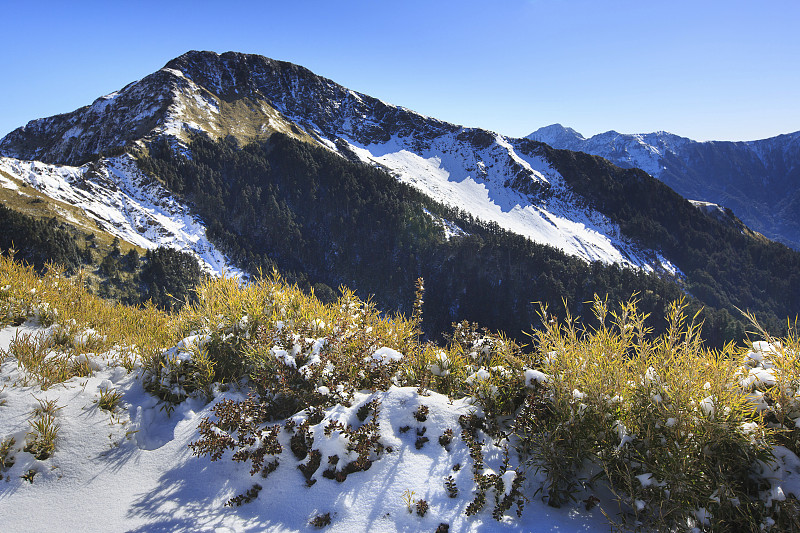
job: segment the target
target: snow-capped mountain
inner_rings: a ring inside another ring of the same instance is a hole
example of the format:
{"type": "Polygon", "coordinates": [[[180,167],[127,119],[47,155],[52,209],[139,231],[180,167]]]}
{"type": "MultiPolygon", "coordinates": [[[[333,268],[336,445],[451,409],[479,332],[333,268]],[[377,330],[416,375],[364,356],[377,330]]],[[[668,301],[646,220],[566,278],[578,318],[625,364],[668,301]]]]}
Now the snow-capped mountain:
{"type": "MultiPolygon", "coordinates": [[[[251,273],[276,269],[306,288],[335,299],[335,288],[343,285],[372,296],[382,309],[407,312],[416,278],[424,277],[430,288],[426,296],[426,334],[439,335],[454,321],[469,320],[517,334],[538,320],[536,301],[561,303],[566,299],[576,316],[588,311],[582,304],[598,293],[618,301],[643,293],[646,312],[662,313],[664,304],[688,293],[696,307],[707,306],[710,337],[720,345],[744,330],[731,322],[736,309],[755,309],[776,322],[800,310],[800,278],[786,273],[800,272],[800,255],[754,234],[723,209],[704,204],[701,210],[643,171],[613,165],[601,157],[552,148],[545,143],[447,123],[342,87],[297,65],[240,53],[188,52],[148,76],[71,113],[32,121],[0,140],[2,197],[17,201],[28,184],[62,205],[79,206],[99,229],[145,248],[166,245],[192,251],[210,271],[231,270],[232,262],[251,273]]],[[[694,143],[661,133],[626,149],[628,158],[649,157],[651,162],[671,159],[676,146],[694,143]]],[[[759,159],[795,172],[790,152],[777,145],[759,144],[759,159]]],[[[580,142],[579,134],[562,128],[558,136],[580,142]]]]}
{"type": "Polygon", "coordinates": [[[643,249],[627,240],[613,220],[577,201],[563,179],[544,157],[520,150],[517,141],[492,132],[446,123],[345,88],[296,65],[253,55],[233,53],[190,52],[168,63],[163,69],[71,113],[33,121],[0,140],[0,153],[13,158],[77,166],[98,155],[114,153],[126,145],[141,145],[164,136],[182,144],[195,132],[205,132],[214,137],[234,136],[241,141],[263,138],[277,131],[326,147],[346,157],[384,168],[438,201],[464,210],[476,217],[583,259],[675,272],[674,266],[655,251],[643,249]]]}
{"type": "Polygon", "coordinates": [[[554,124],[535,131],[527,137],[559,148],[599,155],[624,168],[638,167],[662,181],[684,197],[705,202],[711,202],[731,208],[748,226],[772,239],[782,242],[796,249],[800,248],[800,131],[762,140],[743,142],[712,141],[698,142],[666,132],[642,134],[622,134],[612,131],[585,138],[573,129],[554,124]]]}

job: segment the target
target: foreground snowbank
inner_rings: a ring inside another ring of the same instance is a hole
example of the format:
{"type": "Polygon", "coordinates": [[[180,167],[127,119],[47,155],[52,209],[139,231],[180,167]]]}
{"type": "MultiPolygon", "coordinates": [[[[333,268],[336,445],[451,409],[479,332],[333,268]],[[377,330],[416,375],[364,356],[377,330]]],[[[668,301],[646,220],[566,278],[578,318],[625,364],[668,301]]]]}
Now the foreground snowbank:
{"type": "MultiPolygon", "coordinates": [[[[382,443],[391,449],[367,471],[353,473],[342,483],[323,477],[321,468],[314,476],[317,481],[309,488],[290,449],[288,431],[278,436],[283,447],[279,467],[265,479],[250,476],[248,465],[225,460],[214,462],[192,455],[187,445],[198,439],[198,423],[210,414],[214,404],[223,399],[244,399],[240,392],[221,393],[209,404],[189,398],[168,414],[162,403],[143,389],[140,367],[130,372],[113,364],[114,353],[89,356],[97,369],[92,376],[74,378],[46,390],[25,384],[25,373],[14,358],[6,358],[0,370],[0,440],[14,437],[17,444],[12,447],[13,465],[3,470],[0,485],[0,512],[4,531],[306,531],[312,519],[328,513],[331,520],[325,531],[435,531],[443,522],[453,531],[601,531],[609,528],[600,510],[554,509],[534,499],[519,518],[508,516],[499,522],[491,518],[491,507],[470,518],[463,513],[473,494],[469,450],[458,437],[446,449],[437,440],[448,429],[459,432],[458,417],[474,409],[467,401],[454,401],[435,393],[420,397],[414,388],[396,388],[373,394],[359,393],[351,407],[336,406],[328,410],[323,425],[334,418],[345,423],[357,423],[357,407],[376,398],[380,400],[379,421],[382,443]],[[55,452],[51,458],[39,461],[22,449],[34,410],[50,400],[57,404],[55,419],[60,427],[55,452]],[[256,500],[238,507],[224,507],[227,500],[247,490],[256,482],[264,487],[256,500]],[[97,403],[106,388],[121,392],[121,402],[113,413],[99,408],[97,403]],[[408,511],[403,495],[426,500],[430,507],[424,517],[408,511]],[[448,475],[453,477],[460,496],[450,499],[443,482],[448,475]],[[421,404],[429,408],[425,423],[413,415],[421,404]],[[423,427],[430,440],[417,449],[416,442],[423,427]]],[[[46,329],[31,322],[0,330],[0,349],[6,350],[17,335],[42,333],[46,329]]],[[[486,446],[486,467],[498,469],[503,457],[499,448],[486,446]]],[[[329,455],[337,452],[337,445],[332,439],[325,449],[329,455]]]]}

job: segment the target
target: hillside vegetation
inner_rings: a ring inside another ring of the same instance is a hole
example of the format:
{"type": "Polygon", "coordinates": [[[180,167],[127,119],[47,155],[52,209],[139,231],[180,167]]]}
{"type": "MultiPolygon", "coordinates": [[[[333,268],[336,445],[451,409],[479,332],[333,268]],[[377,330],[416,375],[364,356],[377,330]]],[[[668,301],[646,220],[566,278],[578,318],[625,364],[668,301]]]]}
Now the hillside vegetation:
{"type": "MultiPolygon", "coordinates": [[[[571,317],[559,322],[541,308],[544,328],[533,334],[526,347],[466,322],[453,325],[445,343],[420,342],[420,326],[425,320],[424,286],[418,281],[411,317],[384,315],[346,289],[328,305],[274,275],[242,285],[231,279],[208,280],[198,287],[196,301],[175,314],[109,303],[87,293],[78,279],[68,279],[56,268],[42,276],[4,256],[0,261],[0,323],[4,326],[31,320],[49,328],[42,335],[17,337],[0,356],[24,369],[27,383],[43,388],[93,373],[92,354],[106,353],[111,362],[137,374],[168,411],[190,398],[215,402],[212,415],[200,422],[192,453],[212,460],[243,462],[263,479],[287,460],[282,448],[290,437],[293,464],[312,486],[321,476],[341,483],[380,464],[392,451],[386,448],[387,429],[380,424],[381,396],[377,392],[416,386],[420,405],[428,393],[442,394],[454,401],[467,398],[474,408],[459,419],[460,427],[427,436],[418,427],[415,446],[466,447],[472,488],[460,494],[451,479],[443,478],[440,492],[467,499],[466,516],[489,512],[498,521],[513,507],[523,513],[526,502],[542,497],[552,506],[561,506],[580,496],[588,507],[601,503],[605,515],[624,528],[665,527],[713,531],[797,530],[799,481],[789,472],[798,451],[800,343],[794,329],[788,337],[710,351],[700,342],[700,329],[680,303],[671,304],[663,334],[652,338],[635,302],[623,303],[615,313],[599,298],[591,305],[597,326],[587,328],[571,317]],[[357,422],[342,423],[331,414],[358,405],[357,422]],[[218,401],[218,394],[232,387],[249,393],[246,399],[218,401]]],[[[3,465],[26,453],[37,453],[43,461],[58,451],[58,428],[40,412],[24,449],[3,436],[3,465]]],[[[242,506],[259,498],[262,480],[228,502],[242,506]]],[[[413,415],[421,425],[429,415],[423,405],[413,415]]]]}
{"type": "Polygon", "coordinates": [[[720,222],[706,215],[667,186],[639,169],[622,169],[599,157],[566,150],[558,150],[530,141],[522,141],[524,150],[543,152],[580,196],[588,203],[618,223],[625,234],[647,246],[660,250],[676,264],[686,276],[686,290],[705,304],[720,309],[748,309],[755,313],[764,325],[773,329],[779,328],[785,316],[793,316],[800,312],[800,254],[782,244],[755,237],[751,231],[720,222]]]}
{"type": "MultiPolygon", "coordinates": [[[[588,323],[594,320],[589,303],[595,294],[608,295],[609,301],[620,302],[637,293],[642,312],[663,317],[669,303],[684,295],[673,279],[613,265],[589,264],[549,246],[541,245],[433,201],[379,169],[346,160],[327,150],[276,133],[268,141],[240,146],[233,140],[213,141],[199,135],[189,147],[191,157],[178,154],[166,143],[151,144],[148,156],[138,156],[142,170],[191,203],[207,225],[209,238],[246,270],[268,272],[274,267],[306,289],[313,287],[323,299],[331,299],[333,288],[345,283],[363,297],[372,295],[380,309],[409,312],[415,278],[422,277],[428,281],[424,330],[431,338],[440,338],[452,321],[471,320],[522,341],[522,331],[539,324],[537,302],[547,303],[560,318],[568,311],[588,323]],[[455,224],[462,233],[446,238],[444,223],[455,224]]],[[[744,326],[722,294],[712,303],[710,298],[688,301],[692,312],[702,309],[705,339],[715,346],[744,338],[744,326]]],[[[754,301],[746,309],[768,314],[774,327],[776,311],[787,315],[786,307],[771,308],[754,301]]],[[[650,325],[658,333],[664,325],[654,320],[650,325]]]]}
{"type": "Polygon", "coordinates": [[[19,212],[0,205],[0,253],[32,266],[39,272],[44,272],[51,265],[59,265],[67,276],[79,276],[89,290],[110,300],[133,305],[149,302],[162,309],[176,309],[182,307],[186,301],[194,298],[193,288],[200,282],[201,270],[195,258],[190,254],[171,248],[162,247],[147,251],[141,256],[135,248],[116,238],[108,245],[92,233],[88,234],[75,226],[52,218],[42,219],[19,212]],[[122,247],[127,248],[127,252],[122,253],[122,247]]]}

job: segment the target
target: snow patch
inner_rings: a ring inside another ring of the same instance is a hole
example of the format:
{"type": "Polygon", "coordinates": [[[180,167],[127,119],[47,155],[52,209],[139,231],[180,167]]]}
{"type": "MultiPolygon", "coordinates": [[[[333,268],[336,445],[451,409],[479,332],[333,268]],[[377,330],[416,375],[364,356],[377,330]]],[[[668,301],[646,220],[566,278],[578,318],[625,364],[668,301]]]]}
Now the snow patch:
{"type": "Polygon", "coordinates": [[[0,170],[31,186],[49,197],[78,207],[104,231],[134,245],[147,249],[154,249],[160,246],[175,248],[190,253],[196,257],[205,271],[214,275],[243,276],[243,272],[235,267],[208,239],[203,223],[192,215],[188,208],[180,203],[165,189],[142,173],[129,155],[101,160],[100,164],[75,167],[45,164],[37,161],[24,161],[0,156],[0,170]]]}

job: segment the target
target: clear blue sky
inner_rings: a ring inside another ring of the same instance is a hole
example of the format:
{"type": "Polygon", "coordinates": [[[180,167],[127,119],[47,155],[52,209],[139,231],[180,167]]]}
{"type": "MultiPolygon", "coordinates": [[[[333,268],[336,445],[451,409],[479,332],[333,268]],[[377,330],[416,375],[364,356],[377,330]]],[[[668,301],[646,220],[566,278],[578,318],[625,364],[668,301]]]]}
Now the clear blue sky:
{"type": "Polygon", "coordinates": [[[151,2],[49,2],[2,0],[3,27],[0,33],[0,136],[32,119],[73,110],[158,69],[170,59],[192,49],[249,52],[298,63],[345,86],[453,123],[487,128],[510,136],[522,136],[557,121],[587,136],[612,129],[627,133],[665,130],[699,140],[752,140],[800,130],[800,1],[678,0],[593,0],[323,1],[312,0],[240,2],[151,2]]]}

